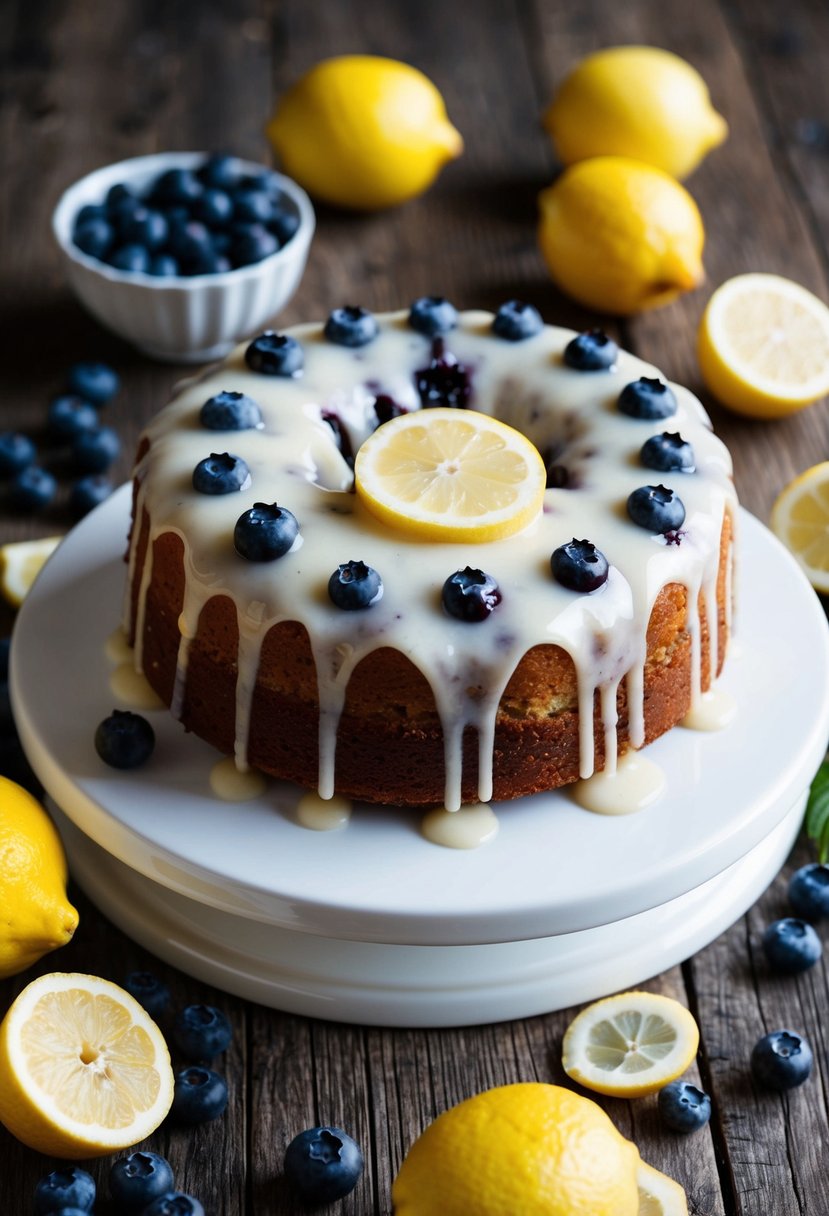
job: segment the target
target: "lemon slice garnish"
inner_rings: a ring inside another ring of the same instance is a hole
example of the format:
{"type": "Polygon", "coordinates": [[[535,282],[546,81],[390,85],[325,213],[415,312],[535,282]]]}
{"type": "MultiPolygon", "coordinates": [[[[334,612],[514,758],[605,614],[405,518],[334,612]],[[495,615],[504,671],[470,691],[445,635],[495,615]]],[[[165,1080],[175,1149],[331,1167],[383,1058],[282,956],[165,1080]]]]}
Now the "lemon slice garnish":
{"type": "Polygon", "coordinates": [[[701,320],[698,337],[698,355],[703,378],[714,396],[723,404],[740,413],[757,418],[779,418],[803,408],[829,392],[829,308],[809,291],[789,280],[772,274],[746,274],[728,280],[712,295],[701,320]]]}
{"type": "Polygon", "coordinates": [[[620,994],[591,1004],[574,1019],[565,1033],[562,1050],[563,1067],[568,1076],[588,1088],[610,1096],[637,1097],[655,1092],[685,1072],[695,1056],[700,1038],[696,1022],[687,1009],[671,998],[651,993],[634,991],[620,994]]]}
{"type": "Polygon", "coordinates": [[[472,411],[438,408],[401,415],[380,426],[359,448],[355,465],[356,491],[369,511],[387,525],[430,541],[463,542],[489,542],[513,535],[531,523],[542,509],[546,478],[545,466],[537,450],[520,432],[486,415],[472,411]]]}
{"type": "Polygon", "coordinates": [[[638,1216],[688,1216],[688,1208],[686,1195],[682,1186],[669,1177],[641,1161],[637,1169],[637,1182],[639,1190],[639,1209],[638,1216]]]}
{"type": "Polygon", "coordinates": [[[147,1137],[161,1122],[172,1104],[174,1083],[169,1054],[162,1033],[138,1002],[116,985],[99,977],[69,973],[52,973],[34,980],[17,997],[0,1026],[0,1120],[20,1141],[45,1154],[74,1159],[106,1154],[128,1147],[147,1137]]]}
{"type": "Polygon", "coordinates": [[[62,538],[57,536],[28,541],[11,542],[0,546],[0,591],[6,600],[14,607],[20,607],[44,564],[54,551],[62,538]]]}
{"type": "Polygon", "coordinates": [[[772,530],[793,554],[814,588],[821,593],[829,593],[829,462],[824,462],[810,468],[787,485],[773,505],[770,522],[772,530]]]}

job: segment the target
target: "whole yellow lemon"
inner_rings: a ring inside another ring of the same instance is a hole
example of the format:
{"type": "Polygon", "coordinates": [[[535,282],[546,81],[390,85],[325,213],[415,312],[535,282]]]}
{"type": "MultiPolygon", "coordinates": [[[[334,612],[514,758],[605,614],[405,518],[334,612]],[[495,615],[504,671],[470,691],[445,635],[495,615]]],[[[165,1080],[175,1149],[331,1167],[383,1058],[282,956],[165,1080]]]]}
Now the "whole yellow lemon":
{"type": "Polygon", "coordinates": [[[68,902],[66,896],[67,866],[60,838],[51,820],[39,802],[24,789],[10,780],[0,776],[0,949],[0,978],[18,973],[31,965],[47,952],[68,943],[78,925],[78,913],[68,902]]]}
{"type": "Polygon", "coordinates": [[[726,122],[712,106],[706,84],[697,71],[679,56],[655,47],[625,46],[604,49],[583,59],[561,85],[543,119],[561,161],[567,165],[595,156],[612,155],[626,156],[649,163],[680,179],[690,174],[710,150],[724,141],[729,130],[726,122]]]}
{"type": "Polygon", "coordinates": [[[553,279],[562,290],[589,308],[626,316],[667,303],[680,293],[698,285],[703,279],[702,254],[705,234],[699,210],[689,193],[669,175],[653,167],[628,158],[605,156],[579,162],[567,169],[555,183],[539,195],[540,213],[539,244],[553,279]]]}
{"type": "Polygon", "coordinates": [[[606,1114],[594,1102],[560,1086],[539,1083],[521,1083],[494,1088],[474,1096],[439,1116],[410,1148],[392,1188],[395,1216],[503,1216],[507,1213],[525,1216],[637,1216],[639,1209],[637,1177],[640,1160],[637,1148],[620,1134],[606,1114]]]}
{"type": "Polygon", "coordinates": [[[463,139],[449,121],[441,94],[425,75],[406,63],[375,56],[342,56],[322,61],[301,78],[281,99],[266,131],[285,172],[316,198],[340,206],[362,210],[374,210],[395,206],[419,195],[431,185],[446,162],[462,154],[463,139]]]}

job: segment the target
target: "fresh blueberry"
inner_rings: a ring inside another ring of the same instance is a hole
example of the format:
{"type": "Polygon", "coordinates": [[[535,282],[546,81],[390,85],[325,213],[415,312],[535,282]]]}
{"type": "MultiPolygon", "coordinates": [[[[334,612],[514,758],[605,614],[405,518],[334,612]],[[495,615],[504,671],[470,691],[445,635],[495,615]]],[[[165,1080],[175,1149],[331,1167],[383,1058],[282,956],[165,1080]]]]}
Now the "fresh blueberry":
{"type": "Polygon", "coordinates": [[[806,1081],[810,1074],[813,1061],[812,1051],[805,1038],[793,1031],[783,1029],[766,1034],[755,1045],[751,1054],[751,1071],[756,1081],[769,1088],[777,1090],[787,1090],[798,1086],[806,1081]]]}
{"type": "Polygon", "coordinates": [[[74,219],[74,229],[76,230],[85,224],[94,220],[100,220],[106,216],[106,207],[101,204],[86,204],[79,210],[74,219]]]}
{"type": "Polygon", "coordinates": [[[90,1212],[94,1205],[96,1194],[96,1186],[93,1178],[87,1171],[75,1166],[66,1166],[41,1178],[36,1185],[34,1195],[34,1211],[37,1216],[43,1216],[73,1207],[83,1212],[90,1212]]]}
{"type": "Polygon", "coordinates": [[[788,886],[788,899],[797,916],[811,920],[818,920],[829,916],[829,865],[816,863],[811,863],[800,868],[793,874],[788,886]]]}
{"type": "Polygon", "coordinates": [[[99,425],[99,415],[94,406],[77,395],[67,394],[54,399],[49,407],[47,421],[49,434],[56,439],[61,440],[73,439],[82,433],[97,429],[99,425]]]}
{"type": "Polygon", "coordinates": [[[606,556],[587,539],[573,540],[555,549],[551,557],[551,570],[556,581],[569,590],[586,593],[596,590],[607,581],[609,568],[606,556]]]}
{"type": "Polygon", "coordinates": [[[120,246],[108,258],[109,264],[119,270],[132,273],[149,273],[150,255],[148,251],[143,245],[132,244],[120,246]]]}
{"type": "Polygon", "coordinates": [[[295,212],[281,209],[275,211],[268,225],[269,228],[277,238],[282,246],[288,243],[296,233],[300,225],[300,218],[295,212]]]}
{"type": "Polygon", "coordinates": [[[302,1132],[291,1141],[285,1153],[284,1168],[286,1177],[304,1202],[310,1205],[321,1205],[333,1203],[349,1194],[358,1183],[363,1167],[363,1157],[360,1147],[348,1134],[336,1127],[315,1127],[302,1132]]]}
{"type": "Polygon", "coordinates": [[[205,225],[197,221],[191,220],[181,226],[175,225],[172,230],[169,244],[170,251],[186,269],[188,264],[204,258],[207,253],[212,252],[212,241],[210,232],[205,225]]]}
{"type": "Polygon", "coordinates": [[[0,433],[0,478],[7,478],[15,475],[32,464],[36,456],[36,449],[32,439],[21,433],[8,431],[0,433]]]}
{"type": "Polygon", "coordinates": [[[237,159],[225,154],[212,154],[197,171],[197,177],[206,187],[224,190],[232,189],[239,180],[239,169],[237,159]]]}
{"type": "Polygon", "coordinates": [[[234,492],[247,488],[251,480],[250,470],[244,460],[226,452],[221,454],[214,453],[199,462],[194,470],[192,480],[193,487],[197,492],[210,495],[220,495],[234,492]]]}
{"type": "Polygon", "coordinates": [[[141,245],[151,251],[158,250],[167,240],[169,229],[168,222],[162,212],[142,207],[133,212],[124,222],[121,227],[121,237],[124,243],[141,245]]]}
{"type": "Polygon", "coordinates": [[[153,1152],[138,1151],[115,1161],[111,1166],[109,1178],[110,1195],[121,1211],[132,1213],[140,1212],[160,1196],[169,1194],[174,1190],[175,1182],[172,1168],[165,1158],[153,1152]]]}
{"type": "Polygon", "coordinates": [[[502,597],[497,582],[489,575],[478,569],[467,567],[456,572],[447,578],[443,585],[441,596],[443,607],[449,615],[465,622],[474,623],[486,620],[501,601],[502,597]]]}
{"type": "Polygon", "coordinates": [[[769,925],[763,935],[763,948],[770,966],[775,970],[790,974],[794,974],[807,970],[818,962],[822,953],[822,944],[814,928],[805,921],[794,918],[783,918],[769,925]]]}
{"type": "Polygon", "coordinates": [[[640,451],[640,461],[646,467],[661,472],[693,472],[695,468],[695,459],[692,446],[677,433],[663,432],[648,439],[643,445],[640,451]]]}
{"type": "Polygon", "coordinates": [[[229,258],[220,253],[212,246],[203,250],[186,264],[182,272],[188,276],[224,274],[234,268],[229,258]]]}
{"type": "Polygon", "coordinates": [[[54,498],[57,491],[57,483],[53,475],[46,470],[36,465],[30,465],[15,476],[9,485],[9,502],[14,509],[25,511],[37,511],[46,507],[54,498]]]}
{"type": "Polygon", "coordinates": [[[445,297],[435,296],[425,296],[417,299],[411,306],[409,317],[409,325],[418,332],[431,338],[450,331],[458,325],[458,311],[445,297]]]}
{"type": "Polygon", "coordinates": [[[660,379],[643,376],[625,386],[620,393],[617,403],[619,411],[628,416],[636,419],[655,420],[667,418],[676,412],[677,404],[674,394],[665,382],[660,379]]]}
{"type": "Polygon", "coordinates": [[[157,253],[151,258],[148,270],[148,273],[157,277],[176,277],[179,273],[179,266],[177,260],[169,254],[165,253],[157,253]]]}
{"type": "Polygon", "coordinates": [[[232,1039],[232,1028],[225,1014],[219,1009],[213,1006],[197,1004],[186,1007],[177,1015],[173,1030],[174,1042],[185,1058],[195,1061],[208,1060],[226,1051],[232,1039]]]}
{"type": "Polygon", "coordinates": [[[81,518],[108,498],[114,490],[114,485],[110,479],[101,475],[90,475],[79,479],[72,484],[69,495],[69,507],[72,514],[75,518],[81,518]]]}
{"type": "Polygon", "coordinates": [[[659,1091],[657,1102],[659,1113],[663,1123],[673,1131],[685,1134],[699,1130],[709,1122],[712,1111],[711,1099],[708,1095],[693,1085],[677,1079],[659,1091]]]}
{"type": "Polygon", "coordinates": [[[374,411],[380,426],[384,423],[407,412],[405,408],[397,403],[393,398],[386,394],[380,394],[375,398],[374,405],[374,411]]]}
{"type": "Polygon", "coordinates": [[[379,329],[376,319],[370,311],[358,306],[346,306],[332,311],[327,320],[324,329],[325,337],[334,344],[354,348],[361,347],[369,343],[377,336],[379,329]]]}
{"type": "Polygon", "coordinates": [[[168,985],[152,973],[145,971],[136,971],[127,975],[124,982],[124,987],[142,1006],[153,1018],[159,1018],[166,1012],[170,1005],[171,995],[168,985]]]}
{"type": "Polygon", "coordinates": [[[292,513],[276,504],[257,503],[239,517],[234,530],[234,545],[237,553],[246,560],[259,562],[275,560],[290,550],[299,532],[298,522],[292,513]]]}
{"type": "Polygon", "coordinates": [[[276,236],[262,225],[253,224],[235,234],[231,247],[232,260],[236,268],[257,263],[270,256],[279,250],[280,244],[276,236]]]}
{"type": "Polygon", "coordinates": [[[685,519],[684,505],[674,491],[662,485],[656,486],[642,486],[632,492],[627,501],[627,511],[630,518],[637,525],[650,531],[663,534],[680,528],[685,519]]]}
{"type": "Polygon", "coordinates": [[[204,428],[215,431],[236,431],[259,428],[263,422],[260,409],[257,403],[244,393],[233,391],[223,391],[206,400],[200,411],[200,423],[204,428]]]}
{"type": "Polygon", "coordinates": [[[438,335],[432,342],[432,358],[428,367],[415,371],[415,385],[419,395],[422,408],[466,408],[471,394],[471,381],[467,368],[445,349],[444,339],[438,335]]]}
{"type": "Polygon", "coordinates": [[[126,202],[139,205],[140,201],[132,188],[125,183],[115,183],[109,190],[106,196],[105,204],[107,211],[111,211],[117,208],[126,202]]]}
{"type": "Polygon", "coordinates": [[[112,428],[106,426],[80,433],[76,436],[72,445],[72,459],[76,468],[84,473],[104,473],[120,455],[121,445],[117,432],[112,428]]]}
{"type": "Polygon", "coordinates": [[[73,238],[74,244],[84,253],[93,258],[101,260],[105,259],[112,248],[115,238],[113,226],[105,218],[89,219],[74,230],[73,238]]]}
{"type": "Polygon", "coordinates": [[[173,1121],[188,1124],[196,1124],[213,1120],[221,1116],[226,1108],[228,1100],[228,1089],[224,1078],[209,1068],[198,1065],[192,1065],[178,1072],[175,1077],[173,1101],[170,1114],[173,1121]]]}
{"type": "Polygon", "coordinates": [[[350,561],[339,566],[329,579],[328,588],[329,598],[339,608],[347,611],[367,609],[379,602],[383,594],[383,582],[378,572],[361,561],[350,561]]]}
{"type": "Polygon", "coordinates": [[[593,329],[579,334],[570,341],[565,348],[563,356],[564,363],[571,368],[580,371],[588,372],[609,370],[616,362],[619,352],[617,344],[600,329],[593,329]]]}
{"type": "Polygon", "coordinates": [[[233,197],[233,212],[236,219],[243,222],[266,224],[272,219],[274,212],[273,201],[267,192],[258,190],[239,190],[233,197]]]}
{"type": "Polygon", "coordinates": [[[208,187],[194,205],[194,216],[210,228],[221,227],[229,223],[234,214],[234,204],[229,194],[222,190],[208,187]]]}
{"type": "Polygon", "coordinates": [[[528,339],[540,333],[543,328],[543,320],[537,309],[533,306],[517,300],[510,300],[502,305],[495,316],[492,326],[493,331],[498,337],[514,342],[528,339]]]}
{"type": "Polygon", "coordinates": [[[144,717],[129,711],[113,710],[112,714],[101,722],[96,730],[94,742],[97,753],[102,760],[111,767],[122,769],[131,769],[142,765],[149,759],[155,744],[155,736],[152,728],[144,717]]]}
{"type": "Polygon", "coordinates": [[[83,362],[72,365],[68,374],[68,386],[71,392],[96,406],[105,405],[120,389],[120,379],[114,369],[107,365],[99,362],[83,362]]]}
{"type": "Polygon", "coordinates": [[[304,356],[301,345],[295,338],[272,331],[266,331],[253,340],[245,351],[245,362],[252,371],[263,375],[296,376],[303,370],[304,356]]]}
{"type": "Polygon", "coordinates": [[[205,1216],[203,1205],[197,1198],[184,1193],[171,1191],[159,1197],[142,1210],[139,1216],[205,1216]]]}
{"type": "Polygon", "coordinates": [[[160,175],[154,185],[152,192],[152,198],[166,202],[191,205],[200,197],[204,190],[202,183],[191,170],[183,168],[171,168],[160,175]]]}

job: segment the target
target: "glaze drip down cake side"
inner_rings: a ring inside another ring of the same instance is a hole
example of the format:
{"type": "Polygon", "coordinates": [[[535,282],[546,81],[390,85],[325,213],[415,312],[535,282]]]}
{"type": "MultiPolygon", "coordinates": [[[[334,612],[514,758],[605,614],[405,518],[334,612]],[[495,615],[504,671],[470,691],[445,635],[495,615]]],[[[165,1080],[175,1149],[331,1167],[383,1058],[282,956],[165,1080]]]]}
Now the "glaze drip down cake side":
{"type": "Polygon", "coordinates": [[[460,313],[433,299],[424,310],[373,316],[356,309],[337,310],[326,324],[309,324],[238,347],[222,365],[184,388],[144,432],[135,473],[125,617],[137,667],[188,730],[247,765],[329,796],[335,792],[368,802],[420,806],[508,799],[565,785],[613,766],[624,751],[644,745],[679,723],[721,669],[729,636],[735,501],[729,456],[696,398],[602,336],[543,326],[532,309],[460,313]],[[514,534],[496,539],[439,540],[379,518],[354,485],[354,456],[378,427],[407,425],[423,437],[448,410],[477,412],[515,429],[538,451],[547,469],[542,508],[514,534]],[[447,610],[446,581],[474,583],[481,572],[495,589],[475,620],[447,610]],[[247,549],[239,521],[250,516],[277,534],[277,556],[247,549]]]}

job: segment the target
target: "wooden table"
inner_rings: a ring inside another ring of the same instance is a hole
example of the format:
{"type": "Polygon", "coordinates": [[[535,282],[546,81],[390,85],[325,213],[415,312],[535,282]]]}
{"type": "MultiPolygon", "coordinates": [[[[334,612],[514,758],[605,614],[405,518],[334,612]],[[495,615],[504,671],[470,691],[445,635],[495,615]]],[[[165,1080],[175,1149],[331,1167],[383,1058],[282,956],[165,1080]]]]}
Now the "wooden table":
{"type": "MultiPolygon", "coordinates": [[[[579,328],[597,322],[552,288],[535,245],[535,196],[554,177],[555,161],[537,117],[565,72],[581,55],[607,44],[643,42],[675,49],[700,68],[732,130],[727,144],[712,155],[689,182],[706,222],[708,285],[671,306],[622,325],[599,319],[620,341],[702,395],[733,454],[742,502],[765,521],[776,493],[795,473],[827,456],[826,402],[787,421],[765,424],[739,421],[705,398],[694,354],[695,326],[712,287],[739,271],[783,272],[826,298],[829,251],[829,7],[817,0],[694,0],[693,4],[596,0],[478,0],[473,6],[434,0],[318,4],[304,0],[178,0],[176,4],[96,3],[92,0],[6,0],[0,20],[5,86],[0,101],[6,167],[0,178],[2,425],[37,432],[69,364],[84,356],[112,362],[123,375],[124,389],[110,410],[126,449],[116,473],[126,479],[137,431],[166,400],[182,369],[151,363],[93,324],[67,292],[49,232],[49,214],[62,188],[97,165],[163,149],[215,148],[265,160],[263,126],[277,94],[320,57],[353,50],[392,55],[418,64],[439,84],[467,150],[426,197],[397,211],[361,218],[322,208],[306,278],[279,323],[324,316],[336,303],[358,302],[377,310],[401,306],[421,293],[444,292],[460,306],[492,307],[513,294],[536,303],[548,321],[579,328]]],[[[368,1168],[342,1213],[390,1213],[390,1184],[408,1144],[439,1111],[488,1086],[518,1080],[562,1081],[558,1049],[572,1010],[503,1025],[441,1032],[368,1030],[287,1016],[214,992],[158,963],[122,936],[75,891],[83,920],[73,945],[25,975],[0,984],[0,1010],[37,971],[74,968],[119,979],[136,966],[154,969],[171,981],[178,1004],[210,1000],[225,1009],[235,1025],[234,1045],[223,1063],[230,1087],[230,1107],[221,1122],[191,1131],[161,1130],[151,1144],[173,1161],[181,1186],[201,1196],[211,1216],[275,1216],[300,1211],[279,1178],[283,1148],[296,1132],[321,1120],[344,1126],[365,1146],[368,1168]]],[[[688,1003],[702,1027],[699,1076],[716,1109],[709,1130],[683,1140],[659,1128],[654,1099],[604,1105],[649,1161],[686,1185],[692,1213],[785,1216],[827,1213],[827,974],[821,965],[797,979],[777,978],[765,967],[758,943],[764,924],[785,912],[784,876],[746,917],[699,955],[647,985],[688,1003]],[[802,1089],[783,1097],[756,1090],[747,1071],[750,1049],[760,1034],[782,1025],[804,1031],[816,1051],[815,1075],[802,1089]]],[[[0,1128],[0,1194],[13,1216],[29,1211],[34,1181],[53,1164],[20,1146],[0,1128]]],[[[69,522],[60,506],[36,523],[3,515],[1,539],[62,532],[69,522]]],[[[103,1180],[108,1162],[90,1167],[103,1180]]]]}

